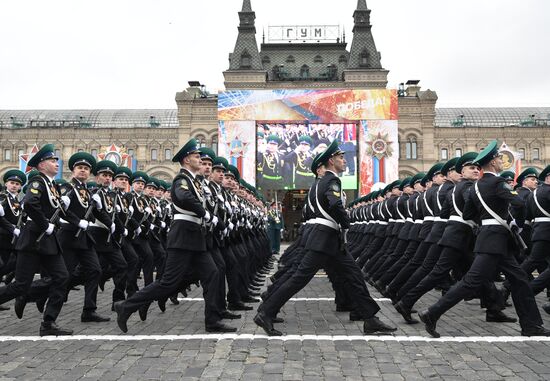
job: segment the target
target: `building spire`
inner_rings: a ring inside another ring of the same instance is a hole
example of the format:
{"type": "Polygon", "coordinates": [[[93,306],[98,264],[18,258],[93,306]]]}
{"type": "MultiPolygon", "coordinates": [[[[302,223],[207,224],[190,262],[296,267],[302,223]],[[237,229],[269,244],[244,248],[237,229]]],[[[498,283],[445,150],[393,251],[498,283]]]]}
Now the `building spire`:
{"type": "Polygon", "coordinates": [[[358,10],[368,10],[367,3],[366,5],[366,0],[358,0],[357,9],[358,10]]]}
{"type": "Polygon", "coordinates": [[[243,0],[242,12],[252,12],[251,1],[252,0],[243,0]]]}
{"type": "Polygon", "coordinates": [[[238,35],[234,50],[229,56],[230,65],[229,70],[262,70],[261,62],[256,40],[255,13],[252,9],[250,0],[243,0],[242,10],[238,13],[240,22],[238,29],[238,35]]]}
{"type": "Polygon", "coordinates": [[[380,53],[376,50],[376,46],[371,31],[372,26],[370,22],[370,14],[371,12],[367,7],[365,0],[358,0],[357,7],[353,15],[354,20],[353,37],[350,52],[350,56],[348,68],[353,69],[378,69],[382,68],[380,60],[380,53]]]}

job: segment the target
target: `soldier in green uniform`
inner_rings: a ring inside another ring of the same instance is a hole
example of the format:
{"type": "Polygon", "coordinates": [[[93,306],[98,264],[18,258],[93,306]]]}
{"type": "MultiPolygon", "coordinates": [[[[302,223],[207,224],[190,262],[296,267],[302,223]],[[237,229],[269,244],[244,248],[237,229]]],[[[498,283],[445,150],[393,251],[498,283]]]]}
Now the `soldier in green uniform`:
{"type": "Polygon", "coordinates": [[[281,139],[276,135],[269,135],[267,139],[266,151],[263,153],[258,153],[257,164],[258,183],[260,188],[265,189],[280,189],[282,186],[282,176],[281,159],[279,153],[279,144],[281,144],[281,139]]]}
{"type": "Polygon", "coordinates": [[[272,254],[278,254],[280,250],[281,231],[284,227],[282,215],[276,202],[274,202],[270,205],[270,209],[268,213],[268,235],[272,254]]]}

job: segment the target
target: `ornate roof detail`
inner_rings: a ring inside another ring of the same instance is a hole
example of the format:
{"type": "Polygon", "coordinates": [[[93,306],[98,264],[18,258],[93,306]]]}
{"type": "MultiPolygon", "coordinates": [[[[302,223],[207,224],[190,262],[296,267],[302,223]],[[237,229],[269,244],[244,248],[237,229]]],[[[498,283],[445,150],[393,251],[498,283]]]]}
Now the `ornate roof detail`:
{"type": "Polygon", "coordinates": [[[256,40],[255,13],[252,9],[250,0],[243,0],[243,5],[242,10],[239,14],[240,23],[238,29],[239,32],[233,53],[229,54],[229,59],[230,63],[229,70],[262,70],[262,65],[256,40]]]}

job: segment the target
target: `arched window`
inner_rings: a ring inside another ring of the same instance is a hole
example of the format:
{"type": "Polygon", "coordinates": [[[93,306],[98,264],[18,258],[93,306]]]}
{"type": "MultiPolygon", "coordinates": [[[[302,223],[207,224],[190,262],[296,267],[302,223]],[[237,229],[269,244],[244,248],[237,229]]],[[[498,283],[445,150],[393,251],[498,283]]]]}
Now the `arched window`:
{"type": "Polygon", "coordinates": [[[441,151],[441,160],[448,160],[448,149],[446,148],[442,148],[441,151]]]}
{"type": "Polygon", "coordinates": [[[204,147],[206,147],[206,139],[204,135],[197,135],[195,139],[196,139],[199,148],[204,147]]]}
{"type": "Polygon", "coordinates": [[[309,74],[310,74],[309,70],[309,66],[305,65],[303,65],[300,70],[300,77],[303,78],[309,78],[309,74]]]}
{"type": "Polygon", "coordinates": [[[295,63],[295,58],[291,55],[287,57],[286,62],[289,63],[295,63]]]}
{"type": "Polygon", "coordinates": [[[347,63],[347,57],[345,55],[341,55],[339,58],[339,63],[347,63]]]}
{"type": "Polygon", "coordinates": [[[7,161],[11,161],[12,159],[12,154],[11,149],[5,149],[4,152],[4,160],[7,161]]]}
{"type": "Polygon", "coordinates": [[[368,66],[369,62],[369,54],[367,50],[365,49],[361,52],[360,57],[360,65],[361,67],[365,67],[368,66]]]}
{"type": "Polygon", "coordinates": [[[246,51],[241,55],[240,68],[244,69],[252,67],[251,66],[251,58],[250,54],[246,51]]]}
{"type": "Polygon", "coordinates": [[[212,150],[216,153],[217,156],[218,152],[218,138],[216,134],[214,137],[213,135],[211,142],[212,142],[211,146],[212,150]]]}
{"type": "Polygon", "coordinates": [[[459,157],[462,156],[462,149],[460,148],[456,148],[455,151],[455,157],[459,157]]]}
{"type": "Polygon", "coordinates": [[[314,63],[321,63],[323,62],[323,58],[319,55],[318,55],[314,57],[314,63]]]}
{"type": "Polygon", "coordinates": [[[156,161],[158,158],[158,153],[157,149],[151,149],[151,161],[156,161]]]}
{"type": "Polygon", "coordinates": [[[91,151],[91,155],[96,159],[97,159],[98,150],[96,149],[92,149],[91,151]]]}
{"type": "Polygon", "coordinates": [[[524,148],[520,148],[519,151],[519,155],[520,159],[526,159],[525,154],[525,150],[524,148]]]}
{"type": "Polygon", "coordinates": [[[540,150],[539,148],[535,148],[534,150],[533,148],[532,160],[540,160],[540,150]]]}
{"type": "Polygon", "coordinates": [[[406,159],[410,160],[414,160],[417,159],[417,145],[416,138],[414,137],[409,137],[406,142],[406,159]]]}
{"type": "Polygon", "coordinates": [[[172,150],[170,149],[165,149],[165,159],[166,161],[170,161],[172,158],[172,150]]]}

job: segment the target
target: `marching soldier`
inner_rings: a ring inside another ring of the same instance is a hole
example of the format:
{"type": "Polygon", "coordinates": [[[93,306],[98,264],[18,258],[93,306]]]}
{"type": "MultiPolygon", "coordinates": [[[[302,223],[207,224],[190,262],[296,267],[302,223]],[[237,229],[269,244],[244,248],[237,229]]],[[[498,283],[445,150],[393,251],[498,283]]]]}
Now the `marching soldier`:
{"type": "Polygon", "coordinates": [[[152,176],[150,176],[146,184],[144,194],[151,212],[148,219],[149,225],[149,230],[145,233],[148,239],[149,244],[154,256],[154,267],[156,270],[156,278],[159,279],[162,275],[164,269],[165,251],[161,243],[161,232],[165,225],[163,221],[163,211],[160,204],[160,200],[157,200],[156,195],[160,187],[160,181],[152,176]]]}
{"type": "Polygon", "coordinates": [[[497,175],[502,169],[502,158],[497,147],[497,141],[492,141],[473,161],[481,166],[484,173],[480,180],[476,183],[465,202],[463,219],[477,221],[481,225],[474,248],[475,258],[469,270],[462,279],[454,286],[437,302],[426,310],[418,314],[425,326],[426,331],[435,338],[440,336],[436,329],[436,323],[443,314],[463,299],[473,296],[483,282],[494,279],[496,271],[502,271],[510,282],[515,309],[519,316],[522,336],[550,336],[550,331],[543,327],[543,323],[532,291],[529,286],[527,276],[515,260],[514,253],[518,249],[514,239],[514,227],[522,228],[524,217],[524,203],[513,188],[501,177],[497,175]],[[509,226],[506,221],[509,210],[514,219],[509,226]]]}
{"type": "Polygon", "coordinates": [[[46,144],[29,160],[28,165],[37,168],[40,173],[29,180],[29,188],[23,200],[24,210],[28,217],[28,222],[23,226],[15,247],[18,252],[15,282],[0,288],[0,304],[26,294],[30,287],[35,275],[41,268],[48,272],[51,282],[44,297],[48,298],[39,332],[40,336],[53,335],[71,335],[73,330],[61,328],[56,322],[64,301],[68,278],[68,273],[62,257],[58,240],[54,232],[59,216],[64,214],[61,197],[57,186],[54,180],[59,168],[58,159],[55,155],[55,147],[51,144],[46,144]]]}
{"type": "Polygon", "coordinates": [[[141,268],[143,272],[144,285],[147,286],[153,282],[154,260],[154,255],[149,244],[147,237],[150,226],[149,218],[152,212],[148,205],[148,201],[143,192],[146,184],[149,178],[147,174],[141,171],[137,171],[133,173],[131,180],[132,191],[125,194],[127,200],[132,209],[131,222],[129,225],[133,227],[129,232],[129,240],[132,244],[139,258],[139,262],[134,275],[136,280],[139,275],[141,268]]]}
{"type": "Polygon", "coordinates": [[[130,239],[139,225],[131,218],[134,210],[131,204],[133,202],[128,198],[129,183],[132,176],[132,172],[128,167],[117,167],[114,177],[113,183],[116,196],[116,204],[121,208],[117,215],[124,229],[122,233],[116,239],[121,248],[122,253],[127,264],[126,277],[126,290],[127,296],[133,295],[138,289],[137,283],[138,263],[139,259],[130,239]]]}
{"type": "MultiPolygon", "coordinates": [[[[0,193],[0,279],[15,270],[16,258],[15,243],[19,235],[24,222],[24,214],[19,199],[19,194],[27,179],[23,172],[15,169],[6,172],[3,177],[4,184],[6,189],[0,193]]],[[[0,311],[5,310],[10,308],[0,305],[0,311]]]]}
{"type": "Polygon", "coordinates": [[[70,157],[68,165],[73,175],[72,180],[60,186],[61,195],[69,199],[70,203],[64,215],[60,220],[60,228],[57,234],[63,253],[63,258],[69,274],[69,281],[67,287],[67,295],[74,286],[84,283],[84,304],[81,318],[81,322],[105,322],[111,319],[104,317],[96,313],[96,308],[98,286],[101,275],[101,268],[97,254],[95,250],[96,242],[88,231],[88,227],[91,221],[95,220],[94,211],[96,216],[101,217],[97,202],[92,197],[86,186],[86,182],[96,165],[96,159],[91,155],[84,152],[78,152],[70,157]]]}
{"type": "Polygon", "coordinates": [[[346,231],[349,227],[349,220],[343,206],[341,182],[337,175],[345,170],[346,164],[343,154],[338,148],[335,140],[321,156],[318,161],[326,166],[326,173],[316,186],[313,205],[315,212],[314,226],[309,234],[306,246],[307,251],[295,273],[270,296],[259,308],[254,320],[269,336],[278,336],[283,334],[273,327],[273,320],[281,307],[297,292],[301,289],[312,279],[316,272],[330,260],[337,265],[340,271],[338,275],[343,277],[348,284],[349,290],[353,290],[356,311],[364,321],[364,334],[395,331],[395,328],[382,323],[375,315],[380,309],[370,296],[362,278],[361,273],[350,254],[340,248],[345,242],[346,231]]]}
{"type": "MultiPolygon", "coordinates": [[[[96,243],[95,247],[103,272],[112,274],[114,284],[114,288],[112,298],[113,303],[117,301],[125,299],[127,264],[120,249],[118,242],[118,238],[124,234],[125,228],[117,214],[121,210],[121,206],[117,204],[117,196],[116,192],[110,189],[113,177],[117,171],[117,167],[115,163],[109,160],[103,160],[97,163],[93,172],[96,178],[99,188],[93,197],[97,200],[98,206],[101,207],[99,216],[90,226],[90,231],[96,243]]],[[[103,282],[108,278],[103,278],[103,282]]]]}
{"type": "Polygon", "coordinates": [[[212,257],[206,254],[206,243],[204,237],[204,224],[211,221],[210,213],[203,207],[203,196],[200,184],[196,177],[201,167],[201,160],[195,139],[190,139],[173,158],[173,162],[179,162],[182,167],[179,175],[175,178],[171,189],[174,212],[172,226],[168,234],[166,266],[162,278],[139,291],[125,301],[115,303],[115,310],[117,314],[117,322],[122,332],[127,332],[127,321],[133,312],[140,310],[140,314],[146,315],[146,310],[152,301],[170,297],[175,293],[185,276],[192,271],[198,271],[205,300],[205,327],[208,332],[235,332],[236,328],[230,327],[221,322],[221,317],[217,307],[220,303],[215,299],[220,295],[214,291],[219,284],[219,274],[212,257]]]}

